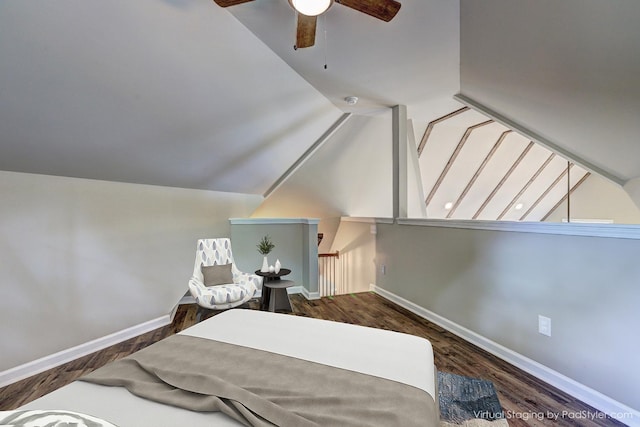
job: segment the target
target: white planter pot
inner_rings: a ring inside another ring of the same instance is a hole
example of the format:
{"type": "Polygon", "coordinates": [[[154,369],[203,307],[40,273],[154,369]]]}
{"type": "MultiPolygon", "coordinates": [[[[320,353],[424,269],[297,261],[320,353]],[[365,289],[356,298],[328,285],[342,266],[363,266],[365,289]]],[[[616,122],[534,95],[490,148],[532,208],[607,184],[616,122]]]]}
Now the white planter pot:
{"type": "Polygon", "coordinates": [[[263,258],[263,262],[262,266],[260,270],[261,272],[265,273],[269,272],[269,266],[267,257],[266,254],[263,258]]]}

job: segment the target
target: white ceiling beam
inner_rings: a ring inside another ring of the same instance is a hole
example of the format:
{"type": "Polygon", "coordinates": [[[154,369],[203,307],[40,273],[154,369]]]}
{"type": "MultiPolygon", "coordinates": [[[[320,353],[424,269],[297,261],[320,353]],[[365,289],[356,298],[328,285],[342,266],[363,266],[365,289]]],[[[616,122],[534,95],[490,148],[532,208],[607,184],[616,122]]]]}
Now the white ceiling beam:
{"type": "Polygon", "coordinates": [[[290,176],[303,166],[303,165],[322,145],[342,127],[351,116],[353,113],[344,113],[316,140],[312,146],[308,149],[285,171],[263,195],[264,199],[268,197],[283,184],[288,180],[290,176]]]}
{"type": "Polygon", "coordinates": [[[530,129],[524,125],[495,111],[479,102],[460,93],[454,95],[454,99],[471,108],[491,118],[497,122],[539,144],[585,169],[597,174],[619,185],[624,185],[625,180],[608,172],[579,156],[563,148],[558,144],[530,129]]]}
{"type": "Polygon", "coordinates": [[[408,215],[407,168],[407,143],[408,139],[407,134],[407,107],[404,105],[397,105],[392,108],[392,113],[393,173],[393,218],[406,218],[408,215]]]}

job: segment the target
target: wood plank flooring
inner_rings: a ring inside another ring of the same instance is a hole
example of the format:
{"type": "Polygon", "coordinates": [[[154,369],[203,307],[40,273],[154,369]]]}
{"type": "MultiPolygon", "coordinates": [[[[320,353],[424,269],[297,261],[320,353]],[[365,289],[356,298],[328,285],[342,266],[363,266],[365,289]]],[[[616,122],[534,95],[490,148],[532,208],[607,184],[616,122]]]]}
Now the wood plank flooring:
{"type": "MultiPolygon", "coordinates": [[[[587,405],[448,332],[434,324],[375,294],[369,292],[308,301],[300,295],[293,295],[291,301],[296,315],[343,322],[407,333],[429,339],[433,345],[436,365],[439,370],[491,380],[495,386],[511,427],[528,426],[624,426],[619,421],[608,418],[598,418],[604,416],[587,405]],[[589,414],[597,419],[573,418],[569,415],[589,414]],[[557,421],[545,418],[546,414],[559,414],[557,421]]],[[[109,362],[123,357],[194,324],[197,310],[196,305],[184,305],[179,307],[172,324],[68,363],[0,389],[0,410],[13,409],[44,395],[109,362]]],[[[257,309],[258,303],[253,300],[248,308],[257,309]]]]}

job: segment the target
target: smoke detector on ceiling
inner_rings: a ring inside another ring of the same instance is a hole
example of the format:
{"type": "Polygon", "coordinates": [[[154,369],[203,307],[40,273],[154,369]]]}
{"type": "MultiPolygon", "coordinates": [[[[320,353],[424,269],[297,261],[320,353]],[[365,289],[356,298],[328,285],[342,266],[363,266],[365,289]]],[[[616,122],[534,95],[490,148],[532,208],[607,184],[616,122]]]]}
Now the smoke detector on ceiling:
{"type": "Polygon", "coordinates": [[[355,105],[358,101],[358,97],[354,96],[349,96],[345,98],[344,97],[344,101],[349,105],[355,105]]]}

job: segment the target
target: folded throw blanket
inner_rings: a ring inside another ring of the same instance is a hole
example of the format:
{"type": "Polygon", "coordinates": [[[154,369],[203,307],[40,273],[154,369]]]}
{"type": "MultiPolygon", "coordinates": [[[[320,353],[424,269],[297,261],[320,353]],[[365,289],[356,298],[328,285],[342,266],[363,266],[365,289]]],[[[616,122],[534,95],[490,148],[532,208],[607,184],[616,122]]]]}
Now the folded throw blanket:
{"type": "Polygon", "coordinates": [[[111,386],[124,386],[135,395],[158,402],[195,411],[220,411],[248,426],[310,427],[323,426],[353,427],[358,426],[401,426],[405,427],[437,425],[434,399],[426,392],[414,387],[393,381],[255,349],[191,336],[174,335],[121,360],[112,362],[79,380],[111,386]]]}

